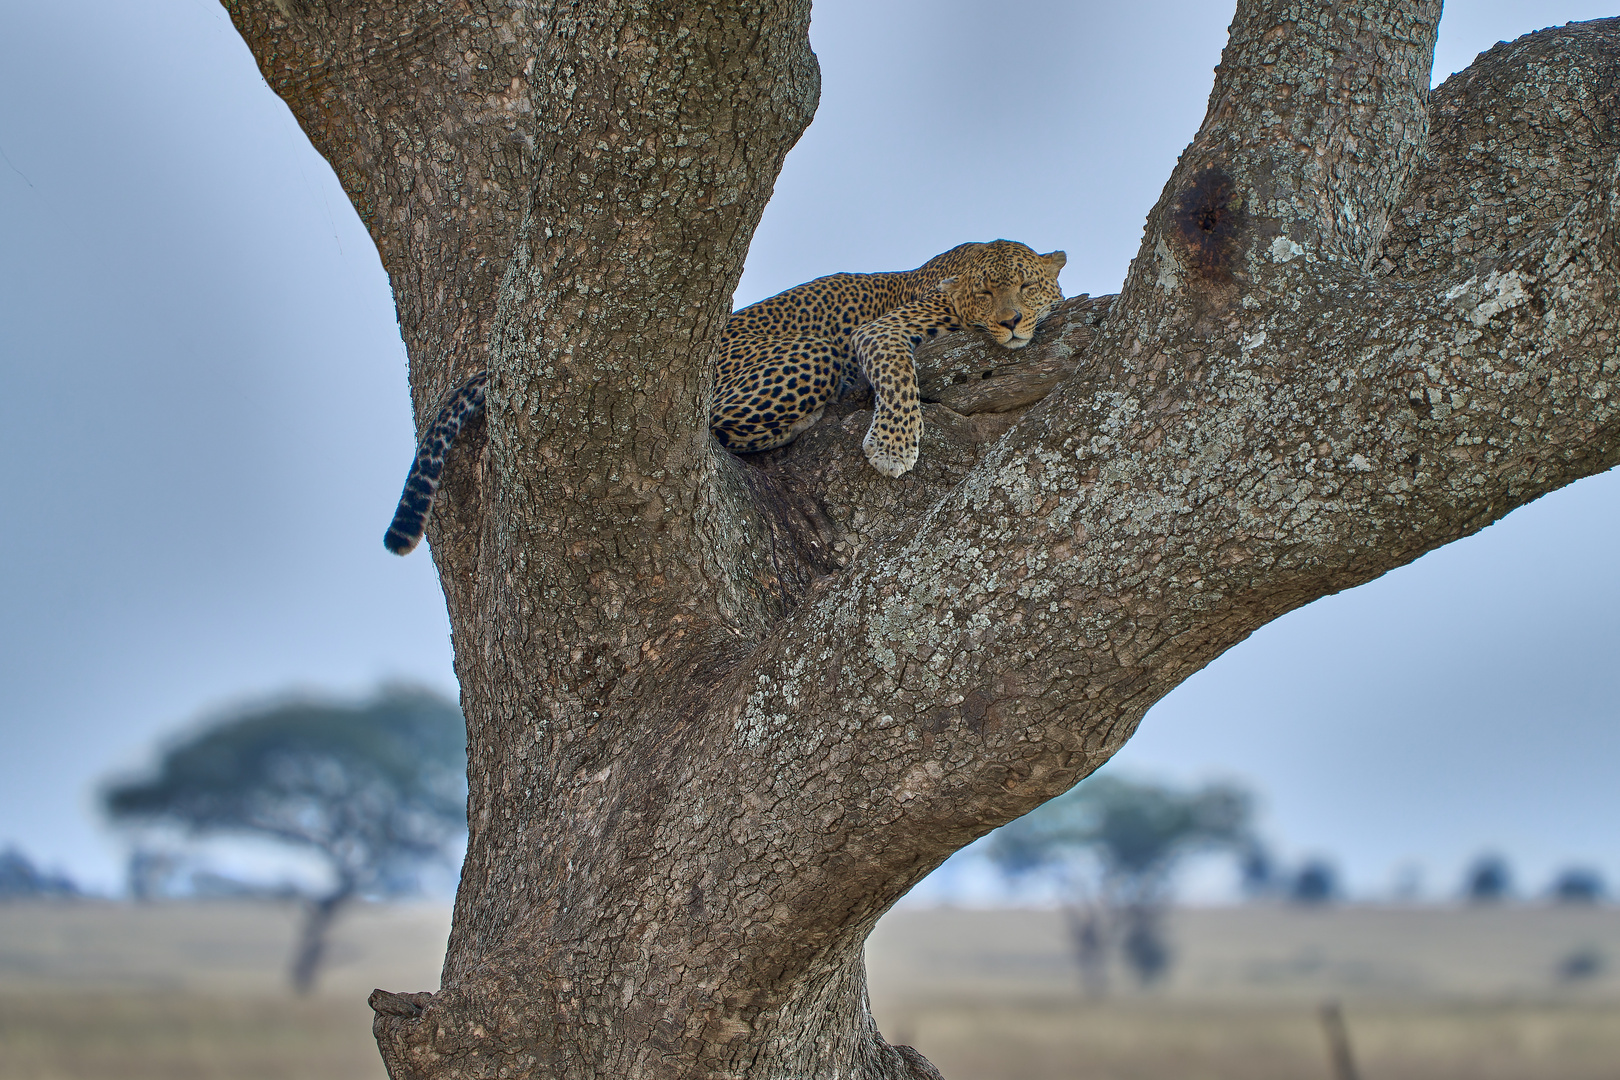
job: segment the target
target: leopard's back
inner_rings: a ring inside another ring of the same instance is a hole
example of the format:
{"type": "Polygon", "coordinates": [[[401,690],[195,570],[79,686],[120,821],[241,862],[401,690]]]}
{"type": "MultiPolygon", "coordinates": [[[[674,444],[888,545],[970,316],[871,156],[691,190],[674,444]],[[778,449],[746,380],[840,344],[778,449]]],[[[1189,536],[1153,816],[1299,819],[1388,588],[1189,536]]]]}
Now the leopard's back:
{"type": "Polygon", "coordinates": [[[846,341],[855,328],[908,300],[912,290],[912,272],[888,273],[839,273],[815,279],[733,312],[723,333],[722,342],[745,336],[794,336],[811,335],[846,341]]]}
{"type": "Polygon", "coordinates": [[[737,453],[755,452],[784,445],[815,423],[827,403],[842,396],[858,383],[861,373],[850,352],[850,339],[860,326],[906,302],[915,289],[912,273],[841,274],[815,279],[733,312],[722,336],[716,366],[711,428],[721,445],[737,453]]]}

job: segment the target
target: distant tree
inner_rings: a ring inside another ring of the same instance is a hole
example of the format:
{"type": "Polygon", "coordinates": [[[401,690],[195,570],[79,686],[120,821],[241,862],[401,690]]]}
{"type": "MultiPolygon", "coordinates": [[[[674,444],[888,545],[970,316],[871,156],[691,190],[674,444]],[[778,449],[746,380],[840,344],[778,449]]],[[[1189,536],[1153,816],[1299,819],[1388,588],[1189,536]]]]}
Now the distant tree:
{"type": "Polygon", "coordinates": [[[126,880],[128,892],[131,898],[138,902],[146,902],[160,899],[170,894],[173,882],[181,867],[181,860],[175,853],[164,850],[155,850],[137,842],[132,848],[126,864],[126,880]]]}
{"type": "Polygon", "coordinates": [[[16,847],[9,847],[0,853],[0,899],[45,898],[58,898],[79,895],[80,889],[65,875],[47,873],[40,870],[16,847]]]}
{"type": "Polygon", "coordinates": [[[1151,984],[1168,973],[1172,960],[1163,926],[1177,864],[1185,855],[1201,849],[1226,849],[1240,858],[1247,876],[1256,860],[1269,866],[1251,832],[1252,797],[1231,784],[1214,784],[1190,792],[1106,775],[1089,780],[993,834],[988,854],[1006,875],[1015,878],[1041,871],[1054,877],[1063,895],[1065,915],[1083,985],[1092,992],[1105,990],[1108,955],[1114,943],[1141,985],[1151,984]]]}
{"type": "Polygon", "coordinates": [[[1251,898],[1261,897],[1273,892],[1278,886],[1278,868],[1269,850],[1255,839],[1244,849],[1239,857],[1240,882],[1243,892],[1251,898]]]}
{"type": "Polygon", "coordinates": [[[1512,873],[1505,859],[1500,855],[1489,853],[1477,857],[1465,872],[1462,891],[1464,897],[1469,903],[1484,904],[1501,902],[1509,897],[1513,890],[1512,873]]]}
{"type": "Polygon", "coordinates": [[[1333,865],[1325,859],[1315,858],[1306,861],[1293,875],[1288,885],[1287,896],[1293,902],[1308,905],[1326,904],[1338,898],[1341,892],[1337,871],[1333,865]]]}
{"type": "Polygon", "coordinates": [[[174,825],[193,835],[239,834],[271,838],[319,855],[331,873],[329,889],[306,898],[308,906],[291,967],[292,986],[302,994],[311,988],[324,953],[328,930],[341,907],[358,897],[396,895],[411,890],[422,862],[445,857],[465,826],[465,727],[457,706],[431,693],[393,687],[360,706],[306,701],[281,703],[219,718],[168,749],[152,777],[109,785],[103,796],[105,810],[116,821],[174,825]]]}
{"type": "Polygon", "coordinates": [[[1549,891],[1553,899],[1561,903],[1597,903],[1607,896],[1606,884],[1600,872],[1590,867],[1570,867],[1558,872],[1549,891]]]}

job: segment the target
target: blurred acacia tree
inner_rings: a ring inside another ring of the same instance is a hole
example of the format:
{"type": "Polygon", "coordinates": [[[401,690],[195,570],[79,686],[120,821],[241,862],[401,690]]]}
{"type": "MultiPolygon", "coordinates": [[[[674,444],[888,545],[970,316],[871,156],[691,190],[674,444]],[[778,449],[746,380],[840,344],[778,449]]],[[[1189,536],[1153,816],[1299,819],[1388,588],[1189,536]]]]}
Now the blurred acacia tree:
{"type": "Polygon", "coordinates": [[[1092,778],[992,834],[988,854],[1003,872],[1013,879],[1038,872],[1054,877],[1062,893],[1067,924],[1083,986],[1093,993],[1106,990],[1109,953],[1117,946],[1124,962],[1142,985],[1152,984],[1168,972],[1172,958],[1164,930],[1164,916],[1171,898],[1174,869],[1184,856],[1200,850],[1226,850],[1238,857],[1247,881],[1254,867],[1270,864],[1252,829],[1252,795],[1235,785],[1214,784],[1188,791],[1103,774],[1092,778]]]}
{"type": "Polygon", "coordinates": [[[312,986],[324,954],[328,930],[342,906],[359,897],[397,895],[413,890],[422,863],[445,857],[466,826],[465,725],[457,706],[426,690],[392,687],[359,705],[294,700],[218,717],[167,750],[153,776],[110,784],[103,793],[103,807],[114,821],[176,826],[193,835],[242,834],[269,838],[318,854],[330,872],[330,888],[309,897],[291,968],[293,988],[305,994],[312,986]]]}

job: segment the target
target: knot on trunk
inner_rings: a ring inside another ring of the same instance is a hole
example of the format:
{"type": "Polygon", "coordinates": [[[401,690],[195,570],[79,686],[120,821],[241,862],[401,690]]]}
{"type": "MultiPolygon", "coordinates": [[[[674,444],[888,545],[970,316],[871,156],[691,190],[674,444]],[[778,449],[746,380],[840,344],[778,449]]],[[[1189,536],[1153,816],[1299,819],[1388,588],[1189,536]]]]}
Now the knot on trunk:
{"type": "Polygon", "coordinates": [[[903,1071],[893,1074],[895,1080],[944,1080],[943,1075],[920,1053],[910,1046],[902,1045],[890,1045],[889,1049],[893,1051],[898,1059],[897,1063],[903,1071]]]}
{"type": "Polygon", "coordinates": [[[1248,219],[1242,195],[1234,179],[1220,167],[1212,164],[1197,173],[1179,194],[1172,208],[1168,236],[1179,258],[1192,276],[1213,285],[1226,285],[1232,282],[1235,269],[1242,257],[1248,219]]]}
{"type": "Polygon", "coordinates": [[[435,1043],[433,1036],[438,1025],[423,1022],[423,1013],[435,996],[432,992],[396,993],[374,989],[367,999],[374,1012],[373,1033],[390,1080],[423,1080],[432,1076],[447,1057],[435,1043]]]}
{"type": "Polygon", "coordinates": [[[396,993],[374,988],[368,998],[368,1004],[380,1016],[390,1016],[416,1018],[422,1014],[423,1009],[433,996],[432,992],[396,993]]]}

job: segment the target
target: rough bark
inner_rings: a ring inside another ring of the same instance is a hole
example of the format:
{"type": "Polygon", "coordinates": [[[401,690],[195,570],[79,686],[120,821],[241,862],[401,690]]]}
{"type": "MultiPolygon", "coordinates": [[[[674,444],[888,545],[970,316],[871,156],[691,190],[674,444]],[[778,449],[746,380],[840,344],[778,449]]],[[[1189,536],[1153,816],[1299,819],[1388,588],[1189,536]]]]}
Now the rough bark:
{"type": "Polygon", "coordinates": [[[913,1050],[887,1046],[866,1012],[861,944],[881,912],[954,849],[1065,789],[1107,759],[1161,695],[1265,622],[1312,599],[1368,580],[1620,457],[1615,407],[1615,76],[1620,30],[1610,21],[1549,31],[1494,50],[1429,98],[1428,77],[1440,2],[1241,0],[1202,127],[1168,181],[1119,298],[1070,305],[1015,367],[959,341],[949,356],[928,355],[928,433],[916,472],[886,481],[861,462],[859,402],[848,403],[792,446],[742,462],[718,452],[705,432],[706,365],[762,204],[817,95],[804,0],[700,4],[226,0],[263,71],[334,166],[376,239],[396,292],[419,416],[465,371],[491,368],[489,420],[455,454],[429,535],[449,605],[470,741],[471,839],[440,991],[373,995],[378,1040],[392,1077],[923,1077],[937,1075],[913,1050]]]}

